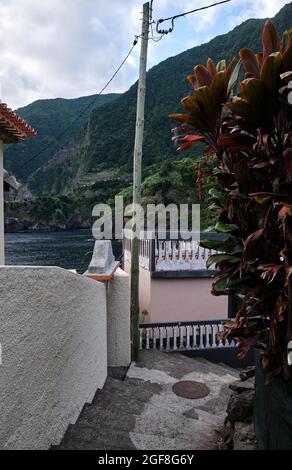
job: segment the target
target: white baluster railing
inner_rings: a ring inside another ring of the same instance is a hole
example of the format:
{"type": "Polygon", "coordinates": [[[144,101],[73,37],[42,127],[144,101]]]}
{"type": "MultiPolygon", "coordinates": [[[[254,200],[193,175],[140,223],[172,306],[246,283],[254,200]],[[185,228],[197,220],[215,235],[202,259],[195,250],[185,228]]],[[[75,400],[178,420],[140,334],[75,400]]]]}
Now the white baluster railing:
{"type": "MultiPolygon", "coordinates": [[[[197,240],[171,239],[167,240],[163,239],[154,238],[152,245],[152,240],[146,232],[142,232],[139,247],[139,263],[142,268],[158,271],[197,270],[206,270],[206,264],[208,257],[219,252],[203,248],[197,240]]],[[[124,251],[124,261],[130,261],[131,255],[131,239],[127,238],[131,235],[125,230],[123,245],[124,251]]]]}
{"type": "Polygon", "coordinates": [[[140,350],[158,349],[161,351],[169,351],[198,350],[203,350],[223,348],[232,348],[236,347],[236,342],[224,340],[220,339],[217,334],[224,330],[223,321],[216,320],[212,321],[185,322],[177,323],[153,324],[140,324],[140,350]]]}

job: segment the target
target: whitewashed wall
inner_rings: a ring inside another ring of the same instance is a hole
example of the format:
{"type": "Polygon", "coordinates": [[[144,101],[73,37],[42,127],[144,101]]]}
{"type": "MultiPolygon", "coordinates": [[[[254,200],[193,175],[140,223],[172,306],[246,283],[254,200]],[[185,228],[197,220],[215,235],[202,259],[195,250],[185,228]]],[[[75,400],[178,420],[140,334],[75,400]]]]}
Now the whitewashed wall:
{"type": "Polygon", "coordinates": [[[108,352],[108,367],[124,367],[129,365],[131,361],[130,328],[130,280],[129,275],[119,268],[116,272],[113,278],[108,284],[108,306],[107,310],[108,352]]]}
{"type": "Polygon", "coordinates": [[[0,138],[0,265],[4,265],[5,256],[4,255],[4,192],[3,173],[3,147],[4,145],[2,140],[0,138]]]}
{"type": "Polygon", "coordinates": [[[107,371],[106,285],[58,268],[0,267],[0,340],[2,347],[2,364],[0,368],[0,449],[44,449],[60,441],[69,424],[75,422],[84,404],[91,401],[97,389],[104,385],[107,371]]]}

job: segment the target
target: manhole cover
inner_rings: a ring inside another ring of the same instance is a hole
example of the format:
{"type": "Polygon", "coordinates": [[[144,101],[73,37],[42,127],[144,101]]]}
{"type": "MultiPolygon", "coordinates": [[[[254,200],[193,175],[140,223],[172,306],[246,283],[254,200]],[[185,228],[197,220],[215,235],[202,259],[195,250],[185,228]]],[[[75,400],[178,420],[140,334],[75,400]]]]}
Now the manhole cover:
{"type": "Polygon", "coordinates": [[[204,397],[208,395],[209,394],[209,390],[207,386],[203,383],[192,381],[182,381],[175,383],[173,386],[173,391],[176,395],[184,398],[193,399],[199,399],[204,397]]]}

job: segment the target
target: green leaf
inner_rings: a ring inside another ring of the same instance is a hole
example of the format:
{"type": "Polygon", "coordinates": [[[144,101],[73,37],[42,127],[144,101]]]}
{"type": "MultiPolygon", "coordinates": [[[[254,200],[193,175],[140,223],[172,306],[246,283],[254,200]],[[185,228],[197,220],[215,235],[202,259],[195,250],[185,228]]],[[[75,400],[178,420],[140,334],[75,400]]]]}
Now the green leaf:
{"type": "Polygon", "coordinates": [[[228,292],[225,291],[227,291],[229,283],[229,278],[230,277],[226,276],[225,277],[215,280],[212,287],[212,294],[214,295],[218,295],[223,294],[228,292]]]}
{"type": "Polygon", "coordinates": [[[231,255],[241,253],[243,252],[243,245],[238,243],[237,241],[232,238],[228,238],[228,239],[223,241],[221,240],[209,240],[205,239],[200,241],[200,246],[209,249],[219,250],[227,254],[231,255]]]}
{"type": "Polygon", "coordinates": [[[200,242],[200,246],[204,248],[210,249],[214,249],[217,250],[221,249],[223,242],[218,240],[209,240],[205,239],[207,240],[201,240],[200,242]]]}
{"type": "Polygon", "coordinates": [[[228,233],[233,231],[238,230],[238,226],[234,224],[229,224],[221,222],[217,222],[215,226],[215,230],[218,232],[228,233]]]}
{"type": "Polygon", "coordinates": [[[211,225],[212,226],[208,226],[204,231],[204,233],[214,232],[215,230],[215,226],[211,225]]]}
{"type": "Polygon", "coordinates": [[[206,267],[208,268],[214,264],[217,264],[223,261],[225,261],[232,264],[237,263],[241,260],[241,258],[226,254],[216,254],[209,257],[206,263],[206,267]]]}
{"type": "Polygon", "coordinates": [[[222,192],[215,189],[216,188],[211,188],[208,192],[209,195],[214,199],[220,203],[218,204],[222,207],[224,207],[225,203],[225,196],[222,192]]]}

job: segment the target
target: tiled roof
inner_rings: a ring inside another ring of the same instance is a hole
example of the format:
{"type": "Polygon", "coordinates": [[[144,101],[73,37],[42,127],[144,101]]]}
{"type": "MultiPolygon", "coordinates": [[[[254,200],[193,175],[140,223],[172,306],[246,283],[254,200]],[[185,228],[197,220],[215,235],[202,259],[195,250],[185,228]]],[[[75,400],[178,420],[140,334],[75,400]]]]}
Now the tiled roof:
{"type": "Polygon", "coordinates": [[[0,102],[0,138],[7,142],[14,142],[23,140],[28,137],[32,137],[37,136],[37,131],[30,126],[21,118],[5,104],[0,102]]]}

